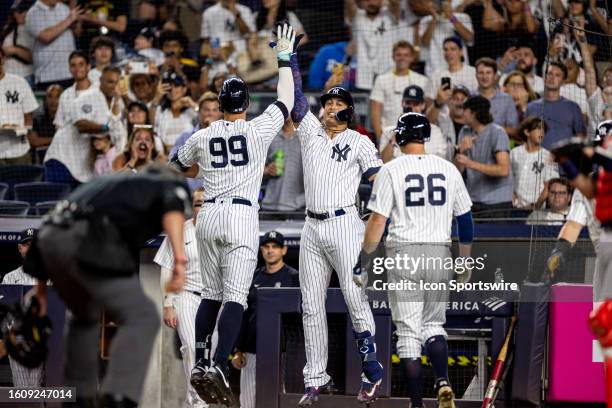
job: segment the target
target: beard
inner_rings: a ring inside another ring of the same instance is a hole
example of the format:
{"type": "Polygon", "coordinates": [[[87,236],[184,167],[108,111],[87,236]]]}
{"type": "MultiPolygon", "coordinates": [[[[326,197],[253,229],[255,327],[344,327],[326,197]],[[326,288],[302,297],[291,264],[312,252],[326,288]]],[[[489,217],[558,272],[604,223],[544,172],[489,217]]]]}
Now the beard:
{"type": "Polygon", "coordinates": [[[526,75],[528,75],[532,73],[533,69],[533,65],[527,65],[521,68],[517,67],[518,70],[526,75]]]}

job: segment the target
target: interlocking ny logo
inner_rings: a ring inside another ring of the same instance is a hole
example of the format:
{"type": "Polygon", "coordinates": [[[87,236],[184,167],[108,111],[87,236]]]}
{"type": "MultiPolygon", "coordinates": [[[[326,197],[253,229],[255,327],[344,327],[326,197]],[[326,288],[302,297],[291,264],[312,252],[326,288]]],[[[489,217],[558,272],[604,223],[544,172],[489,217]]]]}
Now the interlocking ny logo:
{"type": "Polygon", "coordinates": [[[350,152],[351,148],[348,144],[341,148],[339,144],[336,144],[332,149],[332,154],[331,158],[334,159],[339,162],[344,161],[342,160],[346,161],[347,159],[348,152],[350,152]]]}
{"type": "Polygon", "coordinates": [[[7,90],[5,94],[7,103],[17,103],[19,100],[19,92],[17,91],[11,92],[7,90]]]}
{"type": "Polygon", "coordinates": [[[541,174],[543,169],[544,169],[545,165],[543,162],[533,162],[532,167],[532,172],[536,174],[541,174]]]}

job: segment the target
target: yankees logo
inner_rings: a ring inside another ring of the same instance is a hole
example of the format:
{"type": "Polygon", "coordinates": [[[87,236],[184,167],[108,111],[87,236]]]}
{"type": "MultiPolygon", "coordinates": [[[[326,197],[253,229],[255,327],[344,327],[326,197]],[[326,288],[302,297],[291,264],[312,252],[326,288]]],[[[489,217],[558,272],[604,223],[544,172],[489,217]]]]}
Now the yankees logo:
{"type": "Polygon", "coordinates": [[[19,100],[19,92],[17,91],[13,91],[11,94],[11,92],[7,90],[5,94],[7,103],[17,103],[19,100]]]}
{"type": "Polygon", "coordinates": [[[339,144],[336,144],[332,149],[332,154],[331,158],[334,159],[339,162],[347,160],[347,156],[350,151],[351,151],[351,147],[347,144],[343,147],[341,149],[339,144]]]}
{"type": "Polygon", "coordinates": [[[545,165],[543,162],[533,162],[532,167],[532,172],[536,174],[541,174],[542,170],[544,169],[545,165]]]}

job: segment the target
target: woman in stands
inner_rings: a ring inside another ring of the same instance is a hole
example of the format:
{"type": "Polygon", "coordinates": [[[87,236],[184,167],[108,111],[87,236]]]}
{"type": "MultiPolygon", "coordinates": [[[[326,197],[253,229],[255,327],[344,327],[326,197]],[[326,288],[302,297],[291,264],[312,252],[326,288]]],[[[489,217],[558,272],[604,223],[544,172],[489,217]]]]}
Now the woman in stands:
{"type": "Polygon", "coordinates": [[[113,162],[113,171],[128,171],[137,172],[144,167],[155,162],[164,163],[168,160],[165,155],[156,149],[154,141],[154,131],[150,125],[137,125],[131,134],[126,147],[122,154],[118,155],[113,162]]]}

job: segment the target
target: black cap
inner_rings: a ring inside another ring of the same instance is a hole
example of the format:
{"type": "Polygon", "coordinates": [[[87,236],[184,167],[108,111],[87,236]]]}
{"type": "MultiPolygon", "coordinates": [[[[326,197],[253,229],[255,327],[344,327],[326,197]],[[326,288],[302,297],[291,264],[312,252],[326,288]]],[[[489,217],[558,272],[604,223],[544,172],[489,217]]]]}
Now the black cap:
{"type": "Polygon", "coordinates": [[[184,77],[177,73],[172,71],[166,71],[162,73],[162,82],[164,83],[168,83],[181,86],[185,86],[186,84],[184,77]]]}
{"type": "Polygon", "coordinates": [[[248,87],[246,83],[243,79],[236,77],[232,77],[225,80],[222,86],[218,97],[220,109],[222,112],[239,113],[246,111],[250,103],[250,99],[248,87]]]}
{"type": "Polygon", "coordinates": [[[156,36],[156,32],[155,28],[151,27],[145,27],[141,29],[138,35],[144,36],[145,37],[151,40],[154,40],[156,36]]]}
{"type": "Polygon", "coordinates": [[[471,93],[469,89],[466,87],[462,85],[455,85],[452,90],[452,94],[454,95],[456,93],[463,93],[466,97],[470,97],[471,93]]]}
{"type": "Polygon", "coordinates": [[[15,1],[11,7],[11,10],[17,10],[15,11],[21,12],[29,10],[31,6],[35,3],[35,0],[15,0],[15,1]]]}
{"type": "Polygon", "coordinates": [[[34,228],[30,228],[23,230],[20,234],[20,239],[19,244],[23,244],[30,241],[34,238],[36,231],[34,228]]]}
{"type": "Polygon", "coordinates": [[[416,85],[411,85],[406,88],[405,89],[403,93],[403,100],[408,101],[412,101],[417,102],[419,103],[424,101],[424,92],[422,88],[416,85]]]}
{"type": "Polygon", "coordinates": [[[261,243],[262,246],[269,242],[274,242],[280,245],[281,246],[285,246],[285,241],[284,237],[280,232],[274,231],[270,231],[265,234],[261,243]]]}
{"type": "Polygon", "coordinates": [[[330,89],[327,93],[323,94],[320,98],[320,103],[323,108],[326,102],[330,99],[334,97],[338,98],[342,100],[350,107],[354,108],[354,104],[352,96],[349,91],[341,87],[337,86],[330,89]]]}

